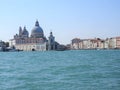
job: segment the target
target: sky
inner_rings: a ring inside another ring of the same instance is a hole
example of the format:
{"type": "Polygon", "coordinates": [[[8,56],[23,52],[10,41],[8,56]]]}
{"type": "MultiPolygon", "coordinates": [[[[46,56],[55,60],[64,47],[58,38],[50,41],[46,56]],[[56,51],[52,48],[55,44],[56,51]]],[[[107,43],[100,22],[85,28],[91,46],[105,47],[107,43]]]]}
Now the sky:
{"type": "Polygon", "coordinates": [[[1,0],[0,3],[0,40],[7,41],[8,41],[14,37],[12,36],[19,32],[18,31],[20,25],[23,28],[25,25],[31,35],[31,31],[35,24],[35,22],[37,19],[44,32],[44,36],[48,37],[51,30],[52,31],[56,41],[62,44],[69,44],[73,38],[87,39],[90,38],[96,38],[98,37],[104,39],[106,38],[120,36],[120,0],[1,0]]]}

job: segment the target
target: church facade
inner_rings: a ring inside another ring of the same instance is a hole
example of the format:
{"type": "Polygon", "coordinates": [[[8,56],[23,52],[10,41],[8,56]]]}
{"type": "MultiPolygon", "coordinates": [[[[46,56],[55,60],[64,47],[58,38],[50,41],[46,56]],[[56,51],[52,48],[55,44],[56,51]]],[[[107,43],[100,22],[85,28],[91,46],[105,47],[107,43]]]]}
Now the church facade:
{"type": "Polygon", "coordinates": [[[20,27],[19,28],[19,34],[14,35],[14,38],[10,40],[9,45],[11,45],[9,46],[18,50],[29,51],[41,51],[52,50],[56,50],[59,45],[55,40],[55,38],[52,33],[51,31],[50,33],[50,37],[49,35],[48,40],[44,35],[43,29],[40,27],[38,20],[37,22],[36,20],[35,25],[31,32],[31,35],[29,35],[29,33],[26,28],[25,26],[23,29],[20,27]]]}

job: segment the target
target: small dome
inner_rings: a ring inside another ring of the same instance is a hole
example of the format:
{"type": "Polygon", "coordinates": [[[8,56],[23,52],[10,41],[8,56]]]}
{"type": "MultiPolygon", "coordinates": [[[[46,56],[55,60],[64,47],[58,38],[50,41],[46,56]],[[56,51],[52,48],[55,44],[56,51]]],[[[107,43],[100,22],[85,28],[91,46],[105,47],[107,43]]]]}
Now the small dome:
{"type": "Polygon", "coordinates": [[[25,26],[22,32],[23,35],[28,35],[28,30],[27,32],[26,28],[25,26]]]}
{"type": "Polygon", "coordinates": [[[39,26],[39,22],[37,21],[36,20],[35,26],[32,30],[31,35],[31,37],[38,38],[43,38],[44,36],[43,29],[39,26]]]}
{"type": "Polygon", "coordinates": [[[25,38],[29,37],[29,33],[26,28],[25,26],[22,32],[21,31],[22,35],[19,35],[25,38]]]}

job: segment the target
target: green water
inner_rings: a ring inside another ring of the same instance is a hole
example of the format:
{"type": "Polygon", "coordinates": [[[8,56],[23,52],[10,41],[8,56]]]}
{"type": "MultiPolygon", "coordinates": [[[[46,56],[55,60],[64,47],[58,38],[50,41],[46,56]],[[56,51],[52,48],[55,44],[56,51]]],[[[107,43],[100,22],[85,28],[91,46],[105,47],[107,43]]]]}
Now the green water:
{"type": "Polygon", "coordinates": [[[0,52],[0,90],[120,90],[120,51],[118,50],[80,50],[76,51],[61,51],[31,52],[0,52]]]}

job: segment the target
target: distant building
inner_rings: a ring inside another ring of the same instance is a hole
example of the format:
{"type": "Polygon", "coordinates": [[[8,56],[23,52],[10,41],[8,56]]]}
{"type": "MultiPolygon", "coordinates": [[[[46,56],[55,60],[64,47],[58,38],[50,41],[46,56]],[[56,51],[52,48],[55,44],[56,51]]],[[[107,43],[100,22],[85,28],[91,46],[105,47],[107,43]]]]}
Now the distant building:
{"type": "Polygon", "coordinates": [[[91,39],[82,39],[76,38],[72,39],[71,45],[71,49],[120,49],[120,37],[115,37],[111,38],[108,38],[105,40],[99,38],[91,39]]]}
{"type": "Polygon", "coordinates": [[[6,47],[5,43],[1,40],[0,41],[0,51],[6,51],[6,47]]]}
{"type": "Polygon", "coordinates": [[[79,45],[80,39],[78,38],[74,38],[73,40],[72,38],[71,49],[79,49],[79,45]]]}
{"type": "Polygon", "coordinates": [[[116,48],[120,49],[120,37],[116,37],[116,48]]]}
{"type": "Polygon", "coordinates": [[[71,45],[71,49],[94,49],[103,48],[102,40],[98,39],[99,38],[91,39],[81,39],[75,38],[74,40],[73,38],[71,45]]]}
{"type": "Polygon", "coordinates": [[[52,50],[56,50],[58,45],[59,45],[55,40],[55,38],[52,33],[51,31],[50,34],[48,41],[47,39],[44,35],[43,29],[39,26],[39,22],[37,21],[36,20],[35,25],[31,32],[31,34],[29,37],[29,33],[26,28],[25,26],[23,29],[23,31],[21,27],[19,27],[19,34],[14,35],[14,38],[9,41],[9,43],[10,47],[14,47],[18,50],[31,51],[41,51],[52,50]]]}
{"type": "Polygon", "coordinates": [[[66,46],[66,50],[70,50],[71,48],[71,44],[67,44],[66,46]]]}
{"type": "Polygon", "coordinates": [[[116,47],[116,37],[112,38],[109,38],[109,47],[108,45],[109,49],[115,49],[116,47]]]}
{"type": "Polygon", "coordinates": [[[108,39],[104,40],[104,47],[105,49],[109,49],[109,39],[107,38],[108,39]]]}

